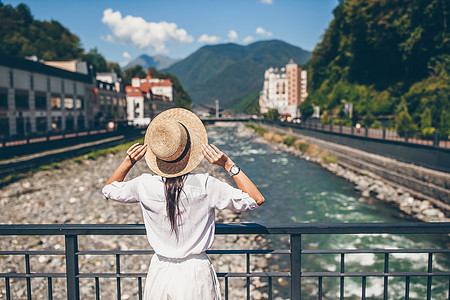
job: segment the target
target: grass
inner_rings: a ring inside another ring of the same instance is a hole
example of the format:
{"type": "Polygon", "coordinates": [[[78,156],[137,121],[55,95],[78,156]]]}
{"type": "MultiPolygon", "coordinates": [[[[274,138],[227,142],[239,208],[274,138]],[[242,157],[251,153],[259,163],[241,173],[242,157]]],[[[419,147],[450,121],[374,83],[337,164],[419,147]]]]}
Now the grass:
{"type": "Polygon", "coordinates": [[[127,150],[130,146],[136,143],[138,143],[142,144],[143,142],[143,138],[140,138],[140,139],[130,142],[111,147],[102,149],[96,149],[87,154],[73,158],[73,161],[77,163],[82,163],[83,159],[95,160],[99,157],[101,157],[111,153],[113,154],[123,150],[127,150]]]}

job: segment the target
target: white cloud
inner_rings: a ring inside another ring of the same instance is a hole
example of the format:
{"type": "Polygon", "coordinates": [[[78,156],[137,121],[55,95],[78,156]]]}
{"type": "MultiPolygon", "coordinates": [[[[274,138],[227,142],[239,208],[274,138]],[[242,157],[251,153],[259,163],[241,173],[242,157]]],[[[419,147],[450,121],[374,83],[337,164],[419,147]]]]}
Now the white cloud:
{"type": "Polygon", "coordinates": [[[198,42],[202,42],[214,44],[214,43],[218,43],[220,41],[220,37],[212,35],[213,36],[208,36],[207,34],[202,34],[198,40],[198,42]]]}
{"type": "Polygon", "coordinates": [[[124,52],[123,53],[123,57],[126,59],[130,59],[131,57],[131,55],[126,51],[124,52]]]}
{"type": "Polygon", "coordinates": [[[273,4],[273,0],[259,0],[260,3],[265,4],[273,4]]]}
{"type": "Polygon", "coordinates": [[[123,17],[119,11],[113,11],[110,7],[103,12],[102,22],[108,26],[112,32],[112,35],[108,35],[104,40],[111,42],[116,42],[135,45],[134,46],[141,50],[151,47],[154,49],[155,54],[167,54],[167,51],[165,43],[170,42],[178,44],[185,43],[189,43],[193,42],[193,37],[187,33],[185,29],[179,28],[176,23],[170,23],[163,21],[158,23],[154,22],[148,22],[142,18],[129,15],[123,17]]]}
{"type": "Polygon", "coordinates": [[[268,31],[267,31],[263,28],[262,27],[258,27],[256,30],[256,34],[268,37],[272,36],[272,33],[268,31]]]}
{"type": "Polygon", "coordinates": [[[233,42],[237,41],[238,39],[238,35],[236,31],[232,30],[230,30],[227,35],[230,41],[233,42]]]}
{"type": "Polygon", "coordinates": [[[242,40],[244,41],[242,42],[246,43],[250,43],[254,41],[255,39],[255,38],[251,36],[248,36],[242,40]]]}

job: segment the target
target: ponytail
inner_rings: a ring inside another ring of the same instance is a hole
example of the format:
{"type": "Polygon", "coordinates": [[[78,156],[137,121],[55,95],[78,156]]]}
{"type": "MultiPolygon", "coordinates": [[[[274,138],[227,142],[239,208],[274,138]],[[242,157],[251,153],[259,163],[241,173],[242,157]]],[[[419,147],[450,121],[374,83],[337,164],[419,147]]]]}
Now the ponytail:
{"type": "Polygon", "coordinates": [[[183,189],[184,184],[186,177],[186,175],[176,177],[172,178],[165,178],[164,183],[165,188],[166,204],[166,209],[170,224],[171,228],[171,231],[175,231],[176,234],[178,234],[177,226],[177,222],[180,212],[179,203],[180,195],[183,189]]]}

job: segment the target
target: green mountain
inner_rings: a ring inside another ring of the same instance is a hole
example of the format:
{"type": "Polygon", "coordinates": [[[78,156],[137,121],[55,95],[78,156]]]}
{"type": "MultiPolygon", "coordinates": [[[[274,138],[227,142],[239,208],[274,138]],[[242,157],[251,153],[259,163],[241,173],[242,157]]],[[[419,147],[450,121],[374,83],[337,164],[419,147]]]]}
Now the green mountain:
{"type": "Polygon", "coordinates": [[[301,110],[310,111],[310,105],[318,105],[332,118],[339,118],[338,122],[354,123],[362,121],[363,125],[379,127],[380,123],[375,118],[391,119],[391,126],[395,126],[400,134],[406,128],[410,134],[417,132],[424,137],[429,136],[436,129],[440,129],[441,137],[446,139],[450,132],[449,104],[450,84],[450,35],[448,30],[450,11],[450,5],[445,1],[437,0],[383,1],[346,0],[333,10],[334,18],[323,36],[322,40],[316,47],[308,64],[308,75],[309,97],[302,105],[301,110]],[[343,109],[345,103],[353,103],[353,120],[346,119],[343,109]]]}
{"type": "Polygon", "coordinates": [[[145,54],[144,53],[127,64],[123,69],[125,69],[139,65],[145,70],[150,67],[153,67],[157,69],[164,69],[169,67],[180,60],[181,59],[174,59],[164,56],[160,55],[150,56],[145,54]]]}
{"type": "Polygon", "coordinates": [[[281,67],[286,65],[292,57],[299,66],[304,64],[310,59],[310,52],[277,40],[258,42],[245,46],[230,43],[203,47],[185,59],[164,70],[177,76],[189,94],[194,103],[213,104],[215,99],[219,99],[221,106],[226,108],[239,107],[239,103],[250,94],[259,91],[262,87],[264,72],[268,67],[281,67]]]}

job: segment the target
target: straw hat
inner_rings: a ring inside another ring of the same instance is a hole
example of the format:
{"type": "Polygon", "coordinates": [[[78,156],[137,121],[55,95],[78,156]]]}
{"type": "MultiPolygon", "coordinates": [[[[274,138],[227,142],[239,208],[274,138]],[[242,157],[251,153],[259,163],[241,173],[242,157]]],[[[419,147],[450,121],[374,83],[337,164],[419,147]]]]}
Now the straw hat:
{"type": "Polygon", "coordinates": [[[188,173],[198,166],[203,157],[200,145],[208,143],[207,134],[204,126],[201,120],[193,113],[185,109],[179,108],[174,108],[165,111],[156,116],[148,126],[145,136],[144,143],[149,145],[148,149],[145,156],[146,162],[150,169],[158,175],[169,178],[183,175],[188,173]]]}

